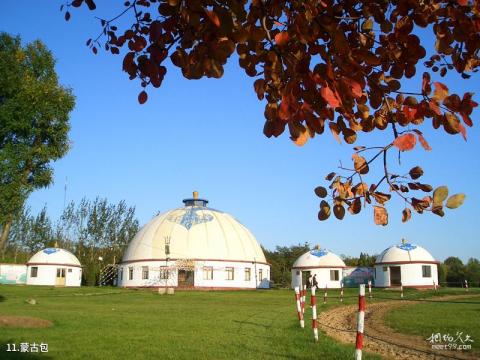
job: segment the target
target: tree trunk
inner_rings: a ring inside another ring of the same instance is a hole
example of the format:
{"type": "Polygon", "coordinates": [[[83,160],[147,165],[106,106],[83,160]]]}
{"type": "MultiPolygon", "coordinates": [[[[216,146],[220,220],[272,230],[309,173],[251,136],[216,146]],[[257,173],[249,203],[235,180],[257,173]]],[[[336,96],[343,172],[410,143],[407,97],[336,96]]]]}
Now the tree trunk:
{"type": "Polygon", "coordinates": [[[13,221],[12,219],[8,219],[2,226],[2,230],[0,236],[0,252],[2,253],[2,257],[4,255],[6,244],[10,230],[13,221]]]}

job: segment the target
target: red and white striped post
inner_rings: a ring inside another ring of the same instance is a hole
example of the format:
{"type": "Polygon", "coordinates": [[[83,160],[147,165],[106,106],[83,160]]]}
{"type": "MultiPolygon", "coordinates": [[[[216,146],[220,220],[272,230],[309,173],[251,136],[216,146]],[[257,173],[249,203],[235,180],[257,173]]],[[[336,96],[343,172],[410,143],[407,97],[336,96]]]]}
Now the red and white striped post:
{"type": "Polygon", "coordinates": [[[303,285],[303,288],[301,292],[301,302],[302,316],[305,312],[305,308],[306,296],[306,285],[303,285]]]}
{"type": "Polygon", "coordinates": [[[344,283],[341,283],[340,298],[340,302],[343,302],[344,293],[343,284],[344,283]]]}
{"type": "Polygon", "coordinates": [[[433,282],[433,287],[435,292],[437,292],[437,285],[434,279],[433,282]]]}
{"type": "Polygon", "coordinates": [[[327,290],[327,285],[325,285],[325,289],[323,303],[326,304],[328,295],[327,290]]]}
{"type": "Polygon", "coordinates": [[[299,287],[295,287],[295,294],[297,311],[298,317],[300,324],[301,328],[304,328],[304,320],[301,307],[301,302],[300,291],[299,287]]]}
{"type": "Polygon", "coordinates": [[[365,284],[361,284],[359,287],[359,306],[357,320],[356,348],[355,353],[355,360],[361,360],[362,358],[363,339],[364,325],[365,310],[366,306],[365,295],[365,284]]]}
{"type": "Polygon", "coordinates": [[[465,278],[464,283],[465,281],[465,289],[467,293],[468,291],[468,282],[465,278]]]}
{"type": "Polygon", "coordinates": [[[369,298],[372,298],[372,286],[371,288],[372,283],[370,279],[368,282],[368,286],[369,298]]]}
{"type": "Polygon", "coordinates": [[[312,317],[312,325],[314,336],[315,341],[318,341],[319,337],[318,336],[317,314],[316,302],[315,287],[312,287],[311,290],[311,297],[312,317]]]}
{"type": "Polygon", "coordinates": [[[400,296],[402,300],[404,297],[403,284],[401,281],[400,286],[401,293],[400,296]]]}

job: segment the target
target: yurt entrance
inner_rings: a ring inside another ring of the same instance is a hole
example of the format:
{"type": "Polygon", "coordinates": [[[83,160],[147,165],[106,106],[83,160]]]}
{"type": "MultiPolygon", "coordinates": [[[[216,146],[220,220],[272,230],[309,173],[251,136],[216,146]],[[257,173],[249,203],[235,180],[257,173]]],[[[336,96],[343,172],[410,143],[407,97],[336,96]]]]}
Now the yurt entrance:
{"type": "Polygon", "coordinates": [[[56,275],[55,286],[65,286],[66,282],[66,268],[57,268],[56,271],[56,275]]]}
{"type": "Polygon", "coordinates": [[[400,266],[391,266],[390,269],[390,286],[400,286],[401,284],[401,273],[400,266]]]}
{"type": "Polygon", "coordinates": [[[302,285],[307,285],[308,289],[310,286],[310,285],[308,281],[309,278],[311,273],[310,271],[302,271],[302,285]]]}
{"type": "Polygon", "coordinates": [[[194,271],[186,270],[179,270],[178,273],[178,286],[181,287],[193,287],[194,285],[194,271]]]}

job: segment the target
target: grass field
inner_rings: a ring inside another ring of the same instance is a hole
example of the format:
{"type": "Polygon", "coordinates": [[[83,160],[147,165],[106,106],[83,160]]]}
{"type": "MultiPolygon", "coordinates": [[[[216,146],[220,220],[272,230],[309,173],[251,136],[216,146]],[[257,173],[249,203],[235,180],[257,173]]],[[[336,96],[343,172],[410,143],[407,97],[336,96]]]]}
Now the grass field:
{"type": "MultiPolygon", "coordinates": [[[[387,315],[385,323],[390,327],[399,332],[421,336],[426,339],[433,334],[450,335],[455,339],[457,344],[463,344],[457,337],[457,332],[462,333],[461,337],[463,341],[468,333],[473,341],[464,344],[470,344],[475,352],[480,352],[480,297],[474,297],[472,298],[454,299],[450,300],[457,303],[442,302],[438,303],[427,302],[412,306],[405,307],[394,310],[387,315]]],[[[447,342],[442,340],[442,344],[447,342]]]]}
{"type": "MultiPolygon", "coordinates": [[[[30,316],[51,320],[55,325],[49,328],[39,329],[0,328],[1,358],[34,358],[23,353],[5,352],[7,343],[48,343],[49,353],[40,354],[38,358],[49,359],[275,359],[351,359],[354,351],[354,343],[350,347],[321,336],[320,343],[314,344],[309,320],[311,316],[307,311],[306,329],[300,329],[296,316],[293,292],[284,290],[224,292],[178,292],[174,295],[160,295],[148,290],[129,290],[106,288],[58,288],[15,286],[0,286],[0,314],[30,316]],[[35,306],[25,303],[26,298],[35,298],[38,302],[35,306]]],[[[350,303],[356,302],[352,288],[350,303]]],[[[380,359],[367,354],[364,359],[380,359]]],[[[333,300],[327,306],[333,306],[333,300]]]]}
{"type": "MultiPolygon", "coordinates": [[[[36,317],[52,321],[55,326],[41,329],[28,329],[0,327],[0,359],[153,359],[346,359],[352,359],[355,344],[343,345],[321,334],[319,343],[313,343],[310,325],[311,311],[306,311],[306,329],[300,329],[296,316],[293,291],[283,290],[220,292],[178,292],[174,295],[160,295],[148,290],[131,290],[112,288],[59,288],[0,285],[0,315],[15,315],[36,317]],[[48,343],[49,352],[36,356],[24,353],[6,352],[6,344],[18,344],[22,342],[48,343]],[[24,301],[29,298],[37,299],[37,305],[30,305],[24,301]]],[[[328,305],[323,305],[319,300],[318,311],[340,305],[337,291],[329,291],[328,305]]],[[[357,289],[346,289],[344,304],[357,303],[357,289]]],[[[432,296],[434,292],[418,292],[411,290],[405,294],[410,298],[432,296]]],[[[398,293],[376,290],[376,296],[389,298],[398,297],[398,293]]],[[[464,329],[472,324],[472,317],[478,319],[478,306],[475,314],[470,314],[464,329]]],[[[363,359],[379,359],[378,356],[366,353],[363,359]]],[[[471,332],[474,338],[478,332],[471,332]]]]}

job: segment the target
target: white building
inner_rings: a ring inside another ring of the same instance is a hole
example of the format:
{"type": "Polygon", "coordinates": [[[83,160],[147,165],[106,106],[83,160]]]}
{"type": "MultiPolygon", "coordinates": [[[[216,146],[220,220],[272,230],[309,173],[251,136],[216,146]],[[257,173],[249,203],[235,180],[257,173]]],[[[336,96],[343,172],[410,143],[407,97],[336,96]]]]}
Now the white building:
{"type": "Polygon", "coordinates": [[[343,277],[343,270],[346,266],[342,259],[340,257],[326,249],[322,249],[317,246],[317,248],[307,252],[300,256],[294,263],[292,267],[292,287],[307,285],[307,280],[310,275],[315,276],[319,288],[340,288],[343,277]]]}
{"type": "Polygon", "coordinates": [[[42,250],[33,255],[27,263],[27,285],[40,285],[63,286],[81,286],[82,270],[81,264],[74,254],[66,250],[54,247],[42,250]]]}
{"type": "Polygon", "coordinates": [[[386,249],[376,258],[374,274],[375,282],[375,287],[397,287],[401,285],[408,287],[422,288],[427,287],[433,287],[435,282],[438,286],[438,276],[437,267],[439,262],[435,260],[429,252],[420,246],[402,241],[402,244],[394,245],[386,249]]]}
{"type": "Polygon", "coordinates": [[[0,263],[0,284],[25,284],[26,282],[27,274],[26,276],[27,266],[24,264],[14,264],[0,263]]]}
{"type": "Polygon", "coordinates": [[[250,231],[230,215],[224,212],[207,207],[208,200],[198,199],[198,194],[194,191],[193,198],[183,200],[185,206],[165,212],[157,216],[144,226],[130,243],[119,267],[117,285],[123,287],[167,287],[213,289],[240,289],[269,288],[270,269],[260,246],[250,231]]]}

